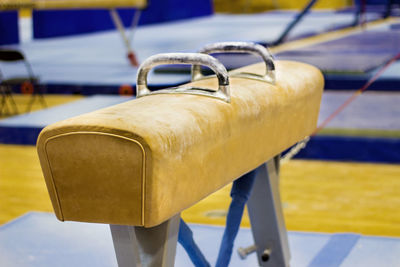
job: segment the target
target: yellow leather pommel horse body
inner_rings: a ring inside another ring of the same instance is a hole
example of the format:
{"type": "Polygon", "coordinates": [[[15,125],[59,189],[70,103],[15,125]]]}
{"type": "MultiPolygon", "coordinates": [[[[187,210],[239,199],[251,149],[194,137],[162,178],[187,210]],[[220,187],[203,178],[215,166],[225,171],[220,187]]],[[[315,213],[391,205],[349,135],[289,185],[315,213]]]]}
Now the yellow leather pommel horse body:
{"type": "MultiPolygon", "coordinates": [[[[145,248],[138,251],[143,254],[126,260],[132,262],[125,265],[118,255],[118,233],[130,235],[134,232],[141,247],[140,235],[139,231],[162,231],[156,229],[176,229],[165,231],[166,239],[157,247],[164,246],[169,242],[177,243],[170,235],[176,234],[177,226],[170,227],[182,211],[246,173],[277,156],[283,151],[310,134],[316,127],[323,86],[323,77],[317,68],[298,62],[283,61],[260,63],[227,73],[223,65],[214,58],[204,54],[164,54],[153,57],[143,63],[138,74],[137,99],[62,121],[46,127],[41,133],[37,143],[39,157],[54,210],[58,219],[62,220],[111,224],[119,266],[135,266],[141,257],[143,266],[173,266],[174,249],[170,253],[150,253],[145,248]],[[152,92],[147,89],[147,73],[153,66],[171,63],[194,64],[194,82],[177,88],[152,92]],[[199,73],[198,65],[206,65],[216,72],[216,76],[204,77],[199,73]],[[149,256],[153,262],[149,264],[149,256]]],[[[151,247],[159,241],[153,239],[151,247]]]]}

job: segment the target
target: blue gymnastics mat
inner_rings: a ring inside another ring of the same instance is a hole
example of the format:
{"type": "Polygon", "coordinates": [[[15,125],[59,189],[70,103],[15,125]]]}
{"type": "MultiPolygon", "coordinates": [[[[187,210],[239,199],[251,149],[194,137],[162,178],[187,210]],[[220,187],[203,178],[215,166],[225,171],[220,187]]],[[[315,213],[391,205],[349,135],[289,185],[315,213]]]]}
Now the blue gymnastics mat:
{"type": "MultiPolygon", "coordinates": [[[[335,118],[330,122],[321,134],[313,137],[305,149],[300,152],[296,157],[301,158],[358,161],[400,163],[400,110],[399,106],[400,100],[400,94],[396,92],[365,92],[357,98],[335,118]]],[[[62,105],[0,120],[0,143],[13,144],[34,145],[41,130],[47,125],[68,118],[133,99],[129,97],[102,95],[96,95],[62,105]]],[[[349,91],[325,91],[323,95],[319,120],[319,125],[355,92],[349,91]]]]}
{"type": "MultiPolygon", "coordinates": [[[[394,22],[392,23],[383,23],[378,27],[367,29],[337,38],[312,45],[305,46],[297,49],[291,49],[277,53],[275,57],[280,60],[290,60],[304,62],[315,66],[323,71],[325,78],[325,89],[339,89],[344,90],[359,89],[372,77],[378,72],[380,68],[400,53],[400,26],[394,27],[400,23],[394,22]]],[[[400,60],[388,67],[383,74],[370,86],[369,90],[396,91],[400,90],[400,60]]],[[[259,62],[259,58],[252,55],[231,55],[217,54],[216,57],[230,69],[233,69],[254,63],[259,62]]],[[[186,72],[190,72],[187,67],[186,72]]]]}
{"type": "MultiPolygon", "coordinates": [[[[0,227],[0,261],[3,267],[29,267],[66,266],[85,267],[89,266],[106,267],[117,266],[110,231],[108,225],[71,222],[59,222],[53,214],[45,213],[31,212],[7,224],[0,227]]],[[[345,267],[374,267],[378,266],[393,267],[400,267],[400,239],[394,238],[374,237],[348,233],[340,234],[323,234],[299,232],[288,232],[291,255],[290,267],[334,267],[338,266],[345,267]]],[[[212,266],[214,266],[216,259],[220,242],[223,232],[223,227],[203,225],[190,225],[197,243],[212,266]]],[[[229,267],[251,267],[258,266],[256,257],[254,253],[243,260],[234,252],[229,267]]],[[[239,247],[245,247],[253,244],[251,231],[247,228],[241,228],[235,241],[234,251],[239,247]]],[[[184,267],[193,266],[182,247],[178,244],[175,265],[177,267],[184,267]]]]}
{"type": "Polygon", "coordinates": [[[288,51],[277,54],[277,58],[282,59],[287,59],[309,63],[319,68],[325,73],[366,73],[384,64],[400,53],[400,31],[395,30],[389,31],[365,31],[338,39],[306,47],[302,49],[288,51]]]}
{"type": "MultiPolygon", "coordinates": [[[[22,50],[32,65],[35,72],[40,78],[42,83],[47,85],[47,93],[80,93],[85,94],[118,93],[118,88],[124,84],[135,85],[136,75],[136,69],[130,66],[126,57],[126,51],[117,31],[105,31],[105,32],[81,35],[72,37],[64,37],[28,42],[15,47],[22,50]]],[[[265,43],[272,42],[278,38],[288,23],[295,17],[297,13],[281,11],[247,15],[228,15],[218,14],[206,17],[154,25],[141,26],[136,30],[133,41],[133,46],[140,63],[153,54],[168,52],[195,52],[206,44],[221,41],[251,41],[265,43]]],[[[291,33],[288,39],[295,39],[303,36],[316,35],[351,23],[355,17],[350,13],[338,13],[334,11],[326,11],[322,12],[311,12],[291,33]]],[[[163,75],[157,74],[149,78],[149,86],[158,87],[171,86],[189,81],[189,75],[163,75]]],[[[0,66],[6,77],[15,76],[20,76],[24,70],[21,66],[0,64],[0,66]]]]}
{"type": "MultiPolygon", "coordinates": [[[[400,93],[396,92],[377,92],[372,91],[361,94],[357,98],[332,120],[327,124],[325,129],[319,134],[311,138],[307,145],[295,158],[301,158],[327,160],[352,161],[386,163],[400,163],[400,93]]],[[[340,91],[325,91],[323,95],[320,111],[318,126],[355,92],[348,91],[344,92],[340,91]]]]}
{"type": "MultiPolygon", "coordinates": [[[[372,29],[368,29],[351,35],[314,45],[280,53],[276,58],[285,59],[296,60],[314,65],[323,70],[325,78],[325,89],[339,89],[343,90],[358,89],[362,87],[372,77],[378,72],[380,67],[400,53],[400,27],[397,27],[400,21],[395,21],[391,23],[384,23],[380,26],[372,29]]],[[[396,91],[400,90],[400,62],[396,61],[369,87],[369,90],[396,91]]]]}
{"type": "Polygon", "coordinates": [[[0,12],[0,45],[4,45],[15,44],[19,43],[19,39],[18,18],[18,12],[16,11],[4,11],[4,10],[0,12]]]}
{"type": "Polygon", "coordinates": [[[1,120],[0,121],[0,143],[13,144],[26,144],[35,145],[38,136],[41,130],[46,126],[55,122],[93,111],[113,105],[121,103],[133,99],[130,97],[108,95],[104,96],[97,95],[54,107],[30,113],[20,115],[1,120]]]}
{"type": "MultiPolygon", "coordinates": [[[[367,91],[357,97],[340,113],[327,125],[327,128],[365,130],[377,130],[400,131],[400,93],[394,92],[385,92],[367,91]]],[[[323,94],[318,123],[319,125],[341,105],[354,94],[354,91],[325,91],[323,94]]]]}

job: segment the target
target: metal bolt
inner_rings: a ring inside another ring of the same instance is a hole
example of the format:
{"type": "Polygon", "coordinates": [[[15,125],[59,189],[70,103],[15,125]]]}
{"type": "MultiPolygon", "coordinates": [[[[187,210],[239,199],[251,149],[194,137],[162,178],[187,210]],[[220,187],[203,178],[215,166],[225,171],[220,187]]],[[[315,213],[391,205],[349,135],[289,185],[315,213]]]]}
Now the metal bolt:
{"type": "Polygon", "coordinates": [[[270,258],[271,253],[271,249],[267,249],[265,250],[264,250],[261,256],[261,260],[264,262],[267,262],[270,258]]]}
{"type": "Polygon", "coordinates": [[[256,245],[252,245],[250,246],[245,248],[241,247],[239,247],[237,251],[241,259],[245,259],[248,255],[256,251],[257,249],[256,245]]]}

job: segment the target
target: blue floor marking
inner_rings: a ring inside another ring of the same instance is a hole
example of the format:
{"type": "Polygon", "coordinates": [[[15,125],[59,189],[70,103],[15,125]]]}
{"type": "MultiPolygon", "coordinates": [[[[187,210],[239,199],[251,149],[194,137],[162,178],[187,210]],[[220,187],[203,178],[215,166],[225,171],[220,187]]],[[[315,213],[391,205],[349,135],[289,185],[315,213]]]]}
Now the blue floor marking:
{"type": "Polygon", "coordinates": [[[336,267],[340,266],[345,259],[349,254],[356,244],[360,238],[360,235],[352,234],[334,234],[329,240],[328,242],[315,257],[307,267],[336,267]]]}

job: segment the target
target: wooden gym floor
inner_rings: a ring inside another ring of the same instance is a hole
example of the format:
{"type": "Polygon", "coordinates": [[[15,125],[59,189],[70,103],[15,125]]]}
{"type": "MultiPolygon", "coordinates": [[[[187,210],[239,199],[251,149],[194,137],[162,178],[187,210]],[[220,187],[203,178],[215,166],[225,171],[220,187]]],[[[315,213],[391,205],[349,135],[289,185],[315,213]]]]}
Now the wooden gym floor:
{"type": "MultiPolygon", "coordinates": [[[[77,100],[83,97],[84,96],[78,95],[64,95],[50,94],[52,95],[47,95],[45,96],[45,100],[47,107],[50,107],[66,103],[77,100]]],[[[27,109],[29,101],[30,101],[30,95],[18,94],[13,94],[13,99],[16,105],[19,112],[22,113],[27,109]]],[[[31,111],[36,111],[42,109],[43,107],[41,103],[38,98],[37,96],[32,104],[31,111]]],[[[9,111],[13,111],[10,100],[7,100],[7,106],[9,110],[9,111]]],[[[9,114],[1,116],[0,114],[0,119],[1,119],[11,115],[9,114]]]]}

